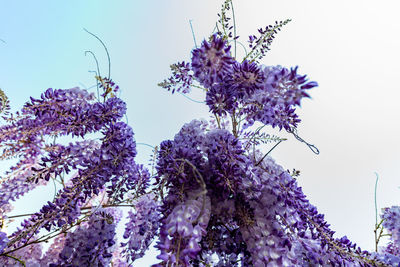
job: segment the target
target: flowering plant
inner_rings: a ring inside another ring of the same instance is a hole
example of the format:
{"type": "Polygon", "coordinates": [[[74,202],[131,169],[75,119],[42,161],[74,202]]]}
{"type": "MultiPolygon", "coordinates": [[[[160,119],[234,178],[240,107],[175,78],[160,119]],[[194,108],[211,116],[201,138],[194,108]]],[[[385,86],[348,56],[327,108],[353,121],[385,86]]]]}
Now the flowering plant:
{"type": "MultiPolygon", "coordinates": [[[[285,139],[266,134],[266,125],[286,131],[304,143],[295,130],[300,121],[296,111],[302,100],[317,84],[298,72],[298,67],[264,66],[259,62],[268,51],[277,32],[291,20],[285,20],[258,30],[258,35],[249,35],[248,46],[249,50],[241,60],[236,57],[236,46],[239,41],[235,26],[229,14],[233,9],[232,0],[226,0],[222,7],[215,33],[193,50],[191,62],[181,62],[171,65],[172,76],[158,85],[170,91],[189,94],[193,87],[205,91],[205,102],[214,118],[209,121],[194,120],[184,125],[172,140],[164,140],[155,151],[155,174],[135,162],[136,144],[132,128],[122,120],[126,112],[125,102],[115,95],[119,88],[109,77],[96,76],[101,96],[78,88],[46,90],[39,99],[31,98],[19,113],[8,115],[8,98],[0,91],[0,106],[5,124],[0,127],[0,139],[1,159],[18,158],[17,163],[0,179],[0,264],[6,266],[130,266],[143,255],[155,239],[159,262],[153,266],[396,266],[400,264],[399,239],[399,207],[386,208],[376,230],[387,228],[393,240],[378,253],[363,251],[345,237],[337,238],[324,218],[308,200],[297,183],[298,171],[288,172],[259,148],[262,143],[275,143],[274,148],[285,139]],[[12,202],[36,187],[48,184],[50,179],[61,186],[55,197],[34,214],[30,214],[16,231],[8,235],[2,230],[14,216],[7,215],[12,209],[12,202]],[[129,207],[122,239],[118,241],[116,229],[123,217],[122,207],[129,207]],[[75,140],[68,144],[56,141],[61,136],[70,136],[75,140]],[[53,241],[46,250],[42,246],[43,242],[53,241]],[[101,138],[91,138],[95,132],[101,138]]],[[[320,153],[316,147],[307,143],[314,153],[320,153]]]]}

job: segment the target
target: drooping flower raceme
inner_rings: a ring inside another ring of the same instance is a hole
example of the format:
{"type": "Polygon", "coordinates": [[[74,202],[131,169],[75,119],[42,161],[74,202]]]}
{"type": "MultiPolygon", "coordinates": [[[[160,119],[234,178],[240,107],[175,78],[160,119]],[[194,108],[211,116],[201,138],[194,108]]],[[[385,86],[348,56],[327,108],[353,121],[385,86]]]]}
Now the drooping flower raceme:
{"type": "MultiPolygon", "coordinates": [[[[58,231],[73,226],[82,214],[82,208],[93,197],[106,190],[109,201],[123,201],[127,192],[138,189],[137,194],[143,194],[149,184],[149,174],[145,167],[135,164],[136,148],[132,130],[127,124],[118,121],[124,114],[126,110],[125,103],[116,97],[107,98],[104,103],[94,102],[94,96],[86,91],[76,88],[64,90],[47,90],[40,99],[32,99],[25,106],[19,119],[0,129],[0,135],[6,144],[14,142],[19,144],[21,139],[42,136],[56,136],[60,135],[83,136],[90,132],[100,131],[103,135],[100,141],[88,140],[73,142],[66,146],[54,143],[49,146],[43,142],[34,150],[36,154],[27,152],[32,151],[23,146],[15,152],[21,153],[26,156],[17,166],[13,167],[14,179],[2,180],[1,188],[8,189],[1,202],[2,206],[8,205],[9,200],[13,200],[34,187],[34,185],[44,183],[50,179],[56,179],[62,183],[63,187],[56,195],[53,201],[49,201],[42,209],[23,222],[22,227],[11,235],[4,252],[13,251],[21,251],[24,246],[32,247],[39,230],[43,228],[49,231],[58,231]],[[72,171],[74,175],[67,181],[63,177],[72,171]],[[24,186],[18,186],[15,179],[19,179],[24,186]],[[140,189],[136,186],[140,180],[140,189]],[[35,160],[33,165],[29,160],[35,160]]],[[[55,262],[43,259],[43,262],[55,262]]]]}
{"type": "Polygon", "coordinates": [[[137,259],[143,257],[145,252],[155,237],[158,231],[160,218],[159,205],[155,199],[155,195],[152,193],[141,196],[135,203],[135,212],[129,211],[128,216],[129,221],[127,222],[123,238],[129,240],[121,243],[122,250],[120,254],[126,257],[128,262],[133,262],[137,259]]]}
{"type": "Polygon", "coordinates": [[[210,201],[205,192],[200,189],[192,192],[188,195],[186,200],[176,206],[168,216],[163,219],[160,231],[160,240],[156,247],[161,251],[160,255],[156,257],[162,260],[164,264],[172,264],[175,266],[191,266],[191,260],[195,258],[201,249],[199,244],[202,238],[205,234],[207,225],[210,218],[210,201]]]}
{"type": "Polygon", "coordinates": [[[231,71],[234,60],[231,56],[230,50],[230,46],[227,46],[227,42],[221,38],[216,35],[212,35],[210,43],[204,40],[200,48],[193,50],[192,55],[192,60],[191,64],[194,76],[201,84],[207,88],[211,87],[215,84],[222,82],[225,78],[231,71]]]}
{"type": "Polygon", "coordinates": [[[372,266],[380,260],[357,247],[345,237],[335,238],[332,231],[322,215],[308,201],[294,178],[285,170],[269,157],[264,157],[257,151],[248,151],[232,133],[223,129],[206,130],[200,121],[193,121],[184,126],[173,140],[165,141],[160,148],[157,169],[161,179],[166,179],[170,192],[164,200],[162,209],[164,217],[160,231],[160,240],[157,246],[162,253],[157,257],[162,260],[161,264],[187,265],[206,262],[216,266],[244,264],[255,266],[265,266],[270,263],[276,266],[333,265],[372,266]],[[182,254],[187,243],[191,238],[191,229],[196,225],[192,221],[183,219],[188,215],[185,210],[191,210],[187,203],[193,195],[200,195],[202,185],[210,200],[210,213],[207,226],[201,227],[207,231],[191,246],[190,255],[182,254]],[[216,252],[219,257],[218,262],[211,256],[216,252]],[[226,242],[236,243],[231,245],[226,242]]]}
{"type": "Polygon", "coordinates": [[[7,237],[7,234],[4,232],[0,232],[0,253],[3,252],[4,248],[8,245],[7,244],[9,241],[7,237]]]}
{"type": "Polygon", "coordinates": [[[48,266],[51,264],[56,264],[59,260],[60,254],[61,252],[64,248],[66,239],[66,235],[61,234],[56,237],[53,242],[45,253],[40,260],[41,267],[42,266],[48,266]]]}
{"type": "Polygon", "coordinates": [[[42,255],[42,253],[43,247],[41,243],[33,243],[32,245],[21,248],[13,252],[9,253],[6,254],[9,256],[4,256],[0,257],[0,266],[17,266],[19,267],[24,265],[20,262],[24,262],[26,266],[39,267],[41,267],[40,262],[42,255]]]}
{"type": "MultiPolygon", "coordinates": [[[[73,159],[74,165],[70,161],[71,168],[75,169],[79,166],[78,174],[71,179],[72,183],[57,194],[55,200],[42,207],[41,211],[35,214],[23,223],[24,228],[14,234],[16,240],[23,236],[22,242],[30,238],[32,229],[38,230],[43,227],[49,231],[55,227],[61,227],[66,224],[71,224],[75,222],[80,214],[80,208],[93,194],[97,195],[104,186],[108,183],[109,195],[113,194],[118,188],[121,190],[120,179],[124,179],[124,188],[132,189],[134,186],[138,177],[135,173],[137,169],[133,159],[136,154],[135,145],[131,128],[122,122],[117,122],[104,131],[103,145],[96,149],[91,149],[93,153],[81,154],[81,151],[77,151],[77,157],[73,159]]],[[[68,149],[69,153],[76,150],[68,149]]],[[[121,196],[116,196],[117,201],[121,196]]],[[[73,147],[72,143],[69,148],[73,147]]]]}
{"type": "Polygon", "coordinates": [[[391,234],[391,238],[396,244],[400,244],[400,207],[398,206],[392,206],[391,208],[387,208],[383,209],[382,220],[383,218],[383,224],[384,228],[388,230],[391,234]]]}
{"type": "Polygon", "coordinates": [[[50,264],[50,266],[106,266],[110,263],[112,254],[112,249],[115,243],[114,237],[116,233],[115,230],[116,225],[115,225],[113,217],[104,212],[97,212],[92,215],[86,225],[79,226],[74,232],[68,234],[65,241],[64,247],[60,254],[57,264],[50,264]]]}
{"type": "Polygon", "coordinates": [[[194,78],[207,89],[206,98],[206,102],[210,109],[210,111],[219,116],[231,115],[234,122],[239,121],[242,116],[245,120],[245,126],[251,126],[256,121],[275,127],[283,128],[290,132],[292,128],[296,128],[300,120],[295,112],[295,107],[300,105],[302,97],[309,97],[307,90],[317,86],[316,82],[310,82],[306,79],[306,75],[299,75],[296,67],[289,70],[280,66],[261,66],[252,61],[245,60],[239,64],[230,54],[230,47],[225,39],[218,37],[218,35],[213,35],[209,41],[203,41],[202,46],[192,51],[192,62],[191,66],[194,74],[194,78]]]}
{"type": "Polygon", "coordinates": [[[158,84],[160,86],[164,88],[173,93],[176,91],[176,92],[189,93],[191,89],[193,77],[193,72],[190,67],[190,63],[186,63],[183,61],[181,62],[176,63],[178,64],[172,64],[170,67],[172,72],[172,76],[169,78],[158,84]]]}
{"type": "Polygon", "coordinates": [[[400,206],[391,206],[393,207],[384,208],[381,217],[383,221],[382,226],[388,231],[391,236],[390,241],[386,246],[380,248],[378,252],[374,256],[384,262],[392,266],[398,266],[400,263],[400,206]]]}
{"type": "MultiPolygon", "coordinates": [[[[104,103],[92,103],[94,99],[94,95],[78,88],[67,89],[65,90],[60,89],[54,90],[50,88],[38,99],[31,98],[30,102],[26,103],[22,111],[20,118],[9,125],[0,126],[0,149],[3,148],[3,152],[10,157],[23,155],[17,165],[11,168],[13,179],[2,179],[0,186],[3,195],[0,205],[5,205],[10,200],[14,200],[36,187],[35,183],[30,183],[25,180],[35,175],[34,171],[35,165],[39,163],[38,158],[49,151],[51,157],[51,151],[58,148],[53,146],[45,146],[43,139],[45,135],[54,136],[65,135],[78,136],[82,137],[88,133],[100,130],[108,124],[114,123],[122,117],[126,110],[125,102],[117,98],[110,98],[104,103]]],[[[39,172],[44,174],[48,181],[51,172],[44,173],[42,168],[39,172]]],[[[72,153],[71,157],[76,156],[72,153]]]]}

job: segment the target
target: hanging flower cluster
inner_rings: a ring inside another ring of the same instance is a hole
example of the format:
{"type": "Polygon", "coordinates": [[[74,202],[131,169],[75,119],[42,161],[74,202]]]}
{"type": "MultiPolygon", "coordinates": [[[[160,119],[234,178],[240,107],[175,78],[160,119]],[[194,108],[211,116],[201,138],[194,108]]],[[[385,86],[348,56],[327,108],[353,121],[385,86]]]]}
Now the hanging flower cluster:
{"type": "MultiPolygon", "coordinates": [[[[109,94],[103,94],[104,102],[97,102],[94,95],[78,88],[70,89],[49,89],[38,99],[31,98],[19,113],[0,128],[1,148],[5,159],[16,157],[20,159],[0,180],[0,206],[2,226],[10,219],[7,214],[11,209],[11,203],[39,185],[45,185],[51,180],[60,184],[61,188],[52,201],[48,201],[40,210],[23,221],[20,228],[10,235],[1,232],[1,250],[0,263],[5,266],[29,262],[46,266],[58,266],[62,265],[83,266],[94,264],[104,266],[110,263],[113,250],[116,246],[115,233],[117,222],[98,211],[91,211],[93,200],[103,194],[103,205],[117,207],[121,205],[132,206],[131,194],[146,196],[150,178],[148,170],[135,163],[136,145],[131,127],[120,120],[126,112],[126,105],[122,100],[109,94]],[[55,142],[59,136],[67,136],[85,139],[72,142],[67,145],[55,142]],[[37,250],[41,252],[41,242],[57,237],[46,253],[32,253],[37,250]],[[102,134],[101,138],[93,139],[85,137],[92,133],[102,134]],[[50,234],[44,235],[42,229],[50,234]],[[82,251],[83,243],[87,249],[82,251]],[[66,238],[61,237],[68,232],[66,238]]],[[[142,250],[147,249],[149,242],[142,250]]]]}

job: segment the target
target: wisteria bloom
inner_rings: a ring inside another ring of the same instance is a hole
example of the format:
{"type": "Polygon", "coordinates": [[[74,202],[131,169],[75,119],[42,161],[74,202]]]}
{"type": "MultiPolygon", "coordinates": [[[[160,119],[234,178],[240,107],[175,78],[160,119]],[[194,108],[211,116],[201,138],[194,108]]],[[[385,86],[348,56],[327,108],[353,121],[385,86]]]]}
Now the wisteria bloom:
{"type": "Polygon", "coordinates": [[[7,235],[5,232],[0,232],[0,253],[3,252],[4,248],[6,247],[8,242],[9,242],[9,238],[8,240],[7,235]]]}
{"type": "Polygon", "coordinates": [[[226,75],[230,74],[232,67],[233,59],[230,52],[230,46],[228,46],[226,41],[214,34],[208,42],[204,40],[200,48],[193,50],[192,55],[192,64],[191,62],[192,69],[196,78],[204,87],[209,88],[213,86],[214,84],[222,82],[226,75]]]}
{"type": "Polygon", "coordinates": [[[71,266],[107,266],[111,261],[112,253],[114,248],[115,240],[114,240],[116,232],[115,231],[116,226],[113,217],[101,212],[92,215],[90,219],[86,225],[79,226],[74,232],[68,234],[65,240],[63,250],[60,252],[57,264],[50,264],[50,266],[70,265],[71,266]]]}
{"type": "Polygon", "coordinates": [[[264,68],[264,72],[266,77],[265,90],[269,92],[271,97],[273,98],[273,102],[281,102],[285,104],[290,106],[299,105],[302,98],[306,97],[306,98],[310,97],[306,90],[310,89],[319,85],[313,81],[307,81],[306,75],[299,75],[297,72],[298,67],[293,68],[289,69],[279,66],[268,66],[264,68]]]}
{"type": "Polygon", "coordinates": [[[122,250],[120,254],[126,257],[127,262],[133,262],[137,259],[143,257],[150,244],[153,240],[158,231],[160,219],[159,204],[155,199],[155,194],[146,194],[139,198],[135,203],[135,212],[129,211],[128,216],[128,220],[123,237],[128,242],[122,242],[121,244],[122,250]]]}

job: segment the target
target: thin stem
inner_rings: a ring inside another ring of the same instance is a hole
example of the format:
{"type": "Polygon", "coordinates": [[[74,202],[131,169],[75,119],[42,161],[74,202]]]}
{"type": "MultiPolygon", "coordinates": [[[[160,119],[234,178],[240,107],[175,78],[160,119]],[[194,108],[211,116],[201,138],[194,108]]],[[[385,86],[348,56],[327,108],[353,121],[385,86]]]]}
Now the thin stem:
{"type": "MultiPolygon", "coordinates": [[[[241,46],[243,49],[245,53],[246,54],[247,54],[247,50],[245,46],[244,46],[242,42],[235,40],[234,39],[235,46],[236,44],[236,43],[240,45],[241,45],[241,46]]],[[[232,41],[231,39],[228,43],[232,42],[232,41]]]]}
{"type": "Polygon", "coordinates": [[[189,20],[190,25],[191,29],[194,42],[196,49],[198,47],[197,44],[195,37],[195,36],[192,24],[192,20],[189,20]]]}
{"type": "Polygon", "coordinates": [[[201,101],[195,100],[189,97],[183,93],[179,92],[180,94],[189,100],[193,102],[202,104],[207,103],[205,101],[201,101]]]}
{"type": "Polygon", "coordinates": [[[238,131],[237,127],[237,123],[235,114],[235,110],[234,109],[231,115],[232,123],[232,132],[235,137],[238,137],[237,133],[238,131]]]}
{"type": "Polygon", "coordinates": [[[101,43],[105,50],[107,55],[108,61],[108,79],[110,79],[111,62],[110,59],[109,53],[107,48],[104,43],[99,37],[92,33],[87,30],[88,29],[83,28],[86,32],[93,36],[101,43]]]}
{"type": "Polygon", "coordinates": [[[217,124],[219,129],[221,129],[220,119],[218,115],[214,113],[215,119],[216,117],[217,124]]]}
{"type": "Polygon", "coordinates": [[[298,137],[297,130],[297,129],[293,127],[293,128],[287,131],[290,133],[292,133],[297,140],[304,143],[309,147],[312,152],[318,155],[320,153],[318,148],[314,145],[307,142],[299,136],[298,137]]]}
{"type": "Polygon", "coordinates": [[[375,215],[375,220],[376,218],[374,234],[375,238],[375,252],[378,252],[378,244],[383,231],[383,228],[381,228],[381,230],[379,234],[379,236],[377,236],[377,231],[380,227],[380,226],[383,221],[383,220],[378,224],[378,218],[377,201],[377,188],[379,177],[377,173],[378,172],[375,172],[376,178],[374,192],[374,197],[375,215]]]}
{"type": "Polygon", "coordinates": [[[26,267],[26,266],[25,262],[11,255],[6,254],[2,255],[10,258],[11,258],[20,263],[25,267],[26,267]]]}
{"type": "Polygon", "coordinates": [[[208,89],[197,85],[191,84],[191,88],[192,87],[198,88],[205,92],[209,91],[208,90],[208,89]]]}
{"type": "Polygon", "coordinates": [[[155,147],[149,144],[145,143],[135,143],[138,145],[144,145],[149,147],[153,149],[155,148],[155,147]]]}
{"type": "Polygon", "coordinates": [[[206,185],[202,176],[198,170],[195,165],[194,165],[189,161],[186,159],[175,159],[178,161],[182,161],[186,163],[192,167],[192,170],[197,181],[204,191],[207,192],[206,187],[206,185]]]}
{"type": "Polygon", "coordinates": [[[227,2],[225,2],[221,11],[221,15],[220,20],[222,27],[222,28],[224,32],[224,38],[225,36],[227,40],[228,39],[227,32],[226,34],[225,21],[225,3],[227,2]]]}
{"type": "Polygon", "coordinates": [[[268,154],[280,144],[283,140],[281,140],[271,148],[261,159],[257,162],[255,166],[258,166],[265,158],[268,154]]]}
{"type": "Polygon", "coordinates": [[[30,216],[34,215],[34,213],[30,214],[24,214],[11,216],[7,216],[7,219],[9,219],[21,217],[30,216]]]}
{"type": "Polygon", "coordinates": [[[245,150],[249,149],[248,148],[248,146],[251,142],[254,137],[255,139],[255,136],[267,125],[263,125],[259,127],[258,127],[254,133],[253,133],[252,137],[250,137],[248,144],[246,144],[245,150]]]}
{"type": "Polygon", "coordinates": [[[54,179],[51,180],[53,180],[54,188],[54,193],[53,202],[55,200],[57,192],[57,186],[55,181],[56,181],[55,177],[54,179]]]}
{"type": "Polygon", "coordinates": [[[374,194],[375,210],[375,217],[376,221],[375,225],[377,225],[377,222],[378,218],[377,220],[378,215],[377,206],[377,186],[379,178],[378,174],[376,173],[378,172],[375,172],[376,178],[375,187],[374,194]]]}
{"type": "MultiPolygon", "coordinates": [[[[97,71],[97,76],[101,77],[98,61],[95,55],[92,51],[88,50],[89,51],[85,51],[85,57],[87,53],[90,53],[93,57],[96,63],[97,71]]],[[[99,92],[99,83],[97,80],[96,84],[97,90],[97,96],[98,100],[100,99],[99,92]]]]}
{"type": "Polygon", "coordinates": [[[221,32],[218,27],[218,23],[216,21],[216,25],[215,28],[216,28],[218,33],[221,32]]]}
{"type": "Polygon", "coordinates": [[[126,124],[129,124],[128,117],[126,113],[125,114],[126,124]]]}
{"type": "Polygon", "coordinates": [[[180,251],[181,241],[181,237],[180,235],[178,242],[177,254],[176,259],[178,264],[179,264],[180,260],[179,256],[180,258],[180,251]]]}
{"type": "MultiPolygon", "coordinates": [[[[249,54],[246,55],[242,61],[243,62],[248,58],[256,51],[259,46],[263,44],[266,39],[272,37],[270,36],[276,32],[274,31],[283,25],[277,24],[279,25],[275,25],[272,29],[269,30],[267,34],[265,34],[263,38],[259,40],[255,46],[252,49],[249,54]]],[[[289,19],[284,22],[284,25],[291,21],[290,19],[289,19]]],[[[252,61],[259,56],[259,52],[253,59],[252,61]]]]}
{"type": "Polygon", "coordinates": [[[235,14],[234,9],[233,2],[234,1],[230,0],[231,7],[232,9],[232,13],[234,28],[234,57],[236,60],[236,49],[237,51],[236,47],[237,49],[236,40],[236,27],[235,14]]]}

